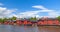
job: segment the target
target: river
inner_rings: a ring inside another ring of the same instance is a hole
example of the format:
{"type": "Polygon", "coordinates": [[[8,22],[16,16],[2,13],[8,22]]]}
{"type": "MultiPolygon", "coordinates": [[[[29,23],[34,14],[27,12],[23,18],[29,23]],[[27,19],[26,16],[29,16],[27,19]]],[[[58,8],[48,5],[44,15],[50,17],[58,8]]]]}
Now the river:
{"type": "Polygon", "coordinates": [[[58,26],[22,26],[10,25],[0,25],[0,32],[60,32],[60,27],[58,26]]]}

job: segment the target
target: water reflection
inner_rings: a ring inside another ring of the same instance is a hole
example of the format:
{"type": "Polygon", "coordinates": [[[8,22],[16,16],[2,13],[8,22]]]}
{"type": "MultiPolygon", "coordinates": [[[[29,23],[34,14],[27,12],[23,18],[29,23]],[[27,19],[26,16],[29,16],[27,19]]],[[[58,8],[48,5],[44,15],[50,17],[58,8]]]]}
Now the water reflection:
{"type": "Polygon", "coordinates": [[[60,32],[59,29],[60,31],[60,27],[58,26],[49,26],[41,27],[42,26],[38,27],[38,30],[41,32],[60,32]]]}
{"type": "Polygon", "coordinates": [[[21,26],[9,25],[0,25],[0,32],[60,32],[60,27],[58,26],[21,26]]]}

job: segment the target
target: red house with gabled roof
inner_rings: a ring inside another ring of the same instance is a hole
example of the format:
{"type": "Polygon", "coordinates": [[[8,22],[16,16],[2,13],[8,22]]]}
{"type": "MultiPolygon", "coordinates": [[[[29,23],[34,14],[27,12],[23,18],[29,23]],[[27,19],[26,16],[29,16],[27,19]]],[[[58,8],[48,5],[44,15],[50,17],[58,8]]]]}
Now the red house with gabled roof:
{"type": "Polygon", "coordinates": [[[16,24],[18,25],[22,25],[22,20],[16,20],[16,24]]]}
{"type": "Polygon", "coordinates": [[[24,19],[23,22],[24,25],[32,25],[32,22],[30,20],[26,19],[24,19]]]}
{"type": "Polygon", "coordinates": [[[38,20],[37,25],[59,25],[59,20],[58,22],[57,18],[42,18],[38,20]]]}

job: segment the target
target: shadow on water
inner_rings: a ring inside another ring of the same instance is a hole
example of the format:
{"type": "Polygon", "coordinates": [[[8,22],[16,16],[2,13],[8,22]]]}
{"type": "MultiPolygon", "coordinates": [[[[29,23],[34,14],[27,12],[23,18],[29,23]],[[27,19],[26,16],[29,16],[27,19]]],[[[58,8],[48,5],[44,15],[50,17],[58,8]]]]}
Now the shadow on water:
{"type": "Polygon", "coordinates": [[[60,32],[60,26],[22,26],[10,25],[0,25],[0,32],[60,32]]]}

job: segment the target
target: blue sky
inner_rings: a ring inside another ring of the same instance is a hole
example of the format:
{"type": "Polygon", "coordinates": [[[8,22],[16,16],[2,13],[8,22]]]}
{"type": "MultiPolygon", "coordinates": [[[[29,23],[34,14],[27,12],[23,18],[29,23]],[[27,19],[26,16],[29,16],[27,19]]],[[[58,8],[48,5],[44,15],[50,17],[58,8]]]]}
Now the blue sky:
{"type": "Polygon", "coordinates": [[[14,16],[19,17],[34,17],[34,16],[38,17],[42,16],[55,17],[60,15],[60,11],[59,13],[60,9],[60,0],[0,0],[0,7],[1,13],[0,14],[2,14],[0,17],[4,16],[5,17],[9,16],[10,17],[14,16]],[[4,7],[5,9],[6,10],[3,9],[4,7]],[[2,12],[5,11],[4,13],[2,12]],[[9,9],[9,13],[8,11],[9,9]],[[8,12],[8,13],[7,14],[7,12],[8,12]]]}

